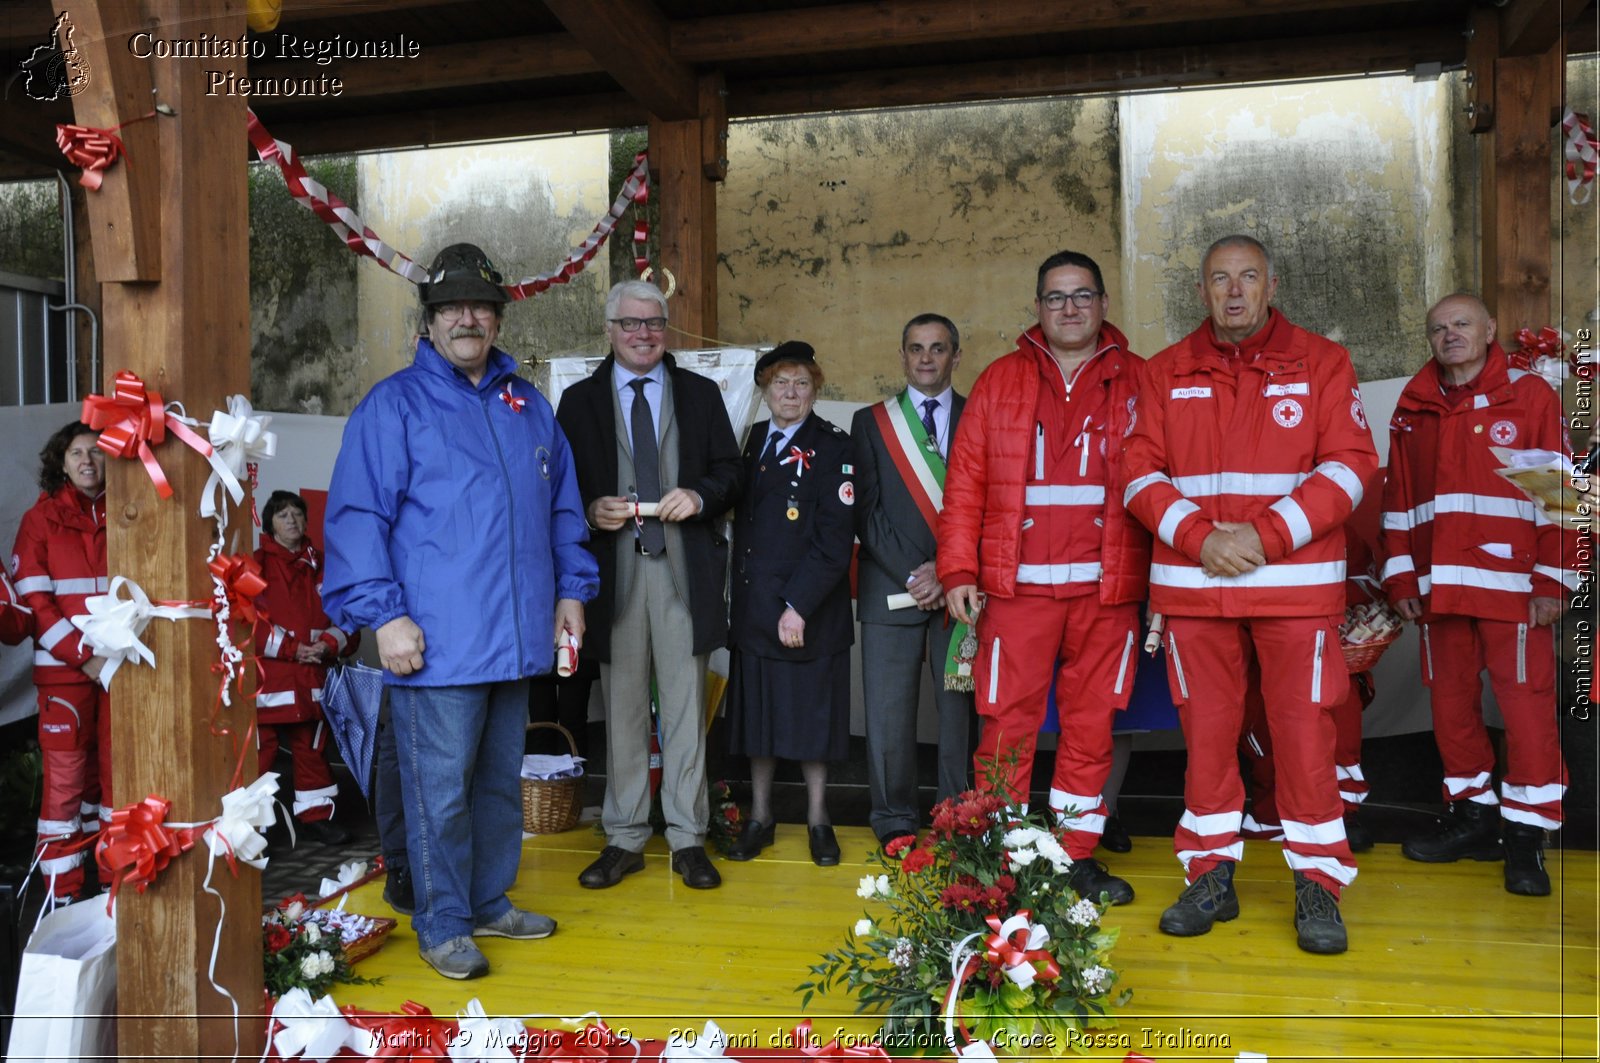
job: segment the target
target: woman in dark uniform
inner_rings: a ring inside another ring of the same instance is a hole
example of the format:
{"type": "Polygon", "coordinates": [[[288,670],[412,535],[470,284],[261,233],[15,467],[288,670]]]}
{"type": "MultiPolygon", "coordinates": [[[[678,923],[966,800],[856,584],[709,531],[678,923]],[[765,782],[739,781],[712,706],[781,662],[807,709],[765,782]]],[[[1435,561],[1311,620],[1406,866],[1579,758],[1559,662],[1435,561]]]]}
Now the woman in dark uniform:
{"type": "Polygon", "coordinates": [[[847,433],[811,412],[824,376],[809,345],[789,340],[758,359],[755,376],[772,416],[754,427],[744,450],[744,490],[736,508],[730,632],[729,728],[731,752],[751,757],[753,795],[750,817],[728,858],[748,861],[774,840],[771,792],[777,757],[800,761],[808,796],[807,819],[811,856],[820,867],[838,864],[841,854],[824,804],[828,761],[847,757],[850,704],[850,647],[855,639],[847,578],[853,542],[852,446],[847,433]]]}

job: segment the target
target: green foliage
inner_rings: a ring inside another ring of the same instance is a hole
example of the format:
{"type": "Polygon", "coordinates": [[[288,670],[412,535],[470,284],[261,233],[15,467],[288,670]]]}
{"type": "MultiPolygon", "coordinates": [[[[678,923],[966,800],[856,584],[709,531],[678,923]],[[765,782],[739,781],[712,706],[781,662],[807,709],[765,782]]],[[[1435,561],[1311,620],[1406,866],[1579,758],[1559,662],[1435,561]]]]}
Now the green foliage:
{"type": "Polygon", "coordinates": [[[0,270],[41,278],[62,279],[64,267],[59,185],[52,179],[0,184],[0,270]]]}

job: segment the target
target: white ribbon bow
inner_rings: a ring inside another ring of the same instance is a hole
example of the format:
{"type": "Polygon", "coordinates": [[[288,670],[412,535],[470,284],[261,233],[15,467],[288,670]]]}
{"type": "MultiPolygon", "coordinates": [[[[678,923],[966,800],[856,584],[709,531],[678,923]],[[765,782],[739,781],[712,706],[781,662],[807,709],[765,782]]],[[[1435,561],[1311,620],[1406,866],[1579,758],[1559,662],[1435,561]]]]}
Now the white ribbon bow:
{"type": "Polygon", "coordinates": [[[701,1034],[696,1037],[690,1030],[689,1037],[693,1040],[686,1040],[682,1032],[675,1032],[663,1047],[661,1058],[666,1061],[687,1061],[709,1059],[719,1059],[725,1056],[729,1041],[727,1036],[714,1021],[707,1020],[701,1034]]]}
{"type": "MultiPolygon", "coordinates": [[[[339,866],[336,879],[322,878],[319,890],[319,896],[325,898],[355,884],[360,879],[368,873],[368,867],[365,861],[350,861],[339,866]]],[[[342,897],[340,904],[341,909],[344,901],[342,897]]]]}
{"type": "Polygon", "coordinates": [[[203,837],[213,857],[233,857],[257,869],[264,869],[269,859],[264,855],[267,848],[267,840],[262,832],[274,824],[273,800],[278,788],[278,774],[269,772],[260,776],[247,786],[236,789],[221,797],[222,813],[206,830],[203,837]]]}
{"type": "Polygon", "coordinates": [[[138,638],[152,618],[174,620],[211,617],[209,608],[186,606],[155,606],[137,584],[120,575],[112,579],[107,594],[91,596],[85,602],[87,613],[71,617],[72,623],[83,632],[83,641],[89,645],[95,655],[107,659],[98,680],[108,691],[113,676],[124,661],[143,662],[153,668],[155,664],[154,653],[138,638]],[[124,600],[119,593],[126,586],[130,597],[124,600]]]}
{"type": "Polygon", "coordinates": [[[331,997],[326,995],[314,1001],[303,987],[296,987],[283,995],[273,1008],[272,1019],[284,1027],[273,1035],[272,1044],[278,1055],[286,1059],[298,1056],[323,1063],[337,1055],[344,1046],[352,1040],[351,1034],[359,1031],[348,1022],[331,997]]]}
{"type": "MultiPolygon", "coordinates": [[[[1026,930],[1026,938],[1022,947],[1026,952],[1041,949],[1050,941],[1049,931],[1041,924],[1032,923],[1027,916],[1016,914],[1001,923],[997,936],[1008,943],[1017,931],[1026,930]]],[[[1033,985],[1038,972],[1032,962],[1022,960],[1003,969],[1009,979],[1020,988],[1027,989],[1033,985]]]]}
{"type": "Polygon", "coordinates": [[[242,483],[250,463],[275,457],[277,435],[267,429],[272,417],[266,415],[256,415],[251,404],[243,394],[234,394],[227,399],[228,412],[214,411],[208,426],[209,439],[216,458],[211,462],[212,472],[203,490],[199,514],[206,518],[213,518],[220,507],[216,488],[220,487],[225,489],[236,505],[242,503],[244,495],[242,483]]]}
{"type": "Polygon", "coordinates": [[[529,1039],[529,1029],[517,1020],[505,1017],[489,1018],[478,998],[473,998],[457,1016],[461,1034],[446,1047],[450,1058],[461,1063],[514,1063],[522,1057],[519,1051],[529,1039]]]}

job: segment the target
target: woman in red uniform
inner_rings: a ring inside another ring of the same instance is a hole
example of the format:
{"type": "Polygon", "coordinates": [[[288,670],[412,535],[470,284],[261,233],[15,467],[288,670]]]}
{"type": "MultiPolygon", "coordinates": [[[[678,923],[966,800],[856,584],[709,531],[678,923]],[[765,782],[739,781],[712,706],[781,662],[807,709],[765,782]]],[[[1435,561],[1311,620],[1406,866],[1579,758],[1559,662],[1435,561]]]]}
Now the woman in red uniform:
{"type": "Polygon", "coordinates": [[[94,430],[76,420],[55,431],[40,454],[39,499],[21,520],[12,559],[17,594],[34,615],[35,647],[33,676],[39,703],[39,737],[43,766],[43,790],[38,822],[39,868],[50,884],[50,905],[82,897],[85,885],[86,835],[96,832],[110,808],[110,726],[107,693],[96,681],[106,660],[93,654],[70,618],[87,613],[86,599],[107,590],[104,461],[94,430]]]}
{"type": "Polygon", "coordinates": [[[257,696],[260,773],[270,771],[281,741],[293,755],[294,809],[299,833],[326,845],[347,843],[350,834],[332,821],[337,790],[325,755],[329,733],[319,704],[327,665],[337,657],[353,653],[359,641],[331,624],[321,605],[322,556],[306,534],[306,502],[298,493],[274,490],[262,512],[263,528],[269,532],[254,555],[267,586],[256,600],[264,615],[256,621],[254,636],[261,672],[257,696]]]}

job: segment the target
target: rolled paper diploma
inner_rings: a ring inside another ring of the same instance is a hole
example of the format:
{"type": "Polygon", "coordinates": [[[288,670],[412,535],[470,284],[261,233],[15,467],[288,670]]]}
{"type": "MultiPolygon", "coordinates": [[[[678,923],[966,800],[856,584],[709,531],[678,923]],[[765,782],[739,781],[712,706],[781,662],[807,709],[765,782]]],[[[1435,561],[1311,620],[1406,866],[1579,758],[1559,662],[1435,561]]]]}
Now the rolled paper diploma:
{"type": "Polygon", "coordinates": [[[561,678],[569,677],[575,672],[578,662],[579,645],[575,636],[571,632],[566,632],[557,648],[557,673],[561,678]]]}
{"type": "Polygon", "coordinates": [[[917,603],[913,595],[909,593],[897,593],[886,596],[887,609],[895,610],[915,607],[917,603]]]}
{"type": "Polygon", "coordinates": [[[634,516],[641,518],[652,518],[657,516],[659,502],[639,502],[634,504],[634,516]]]}

